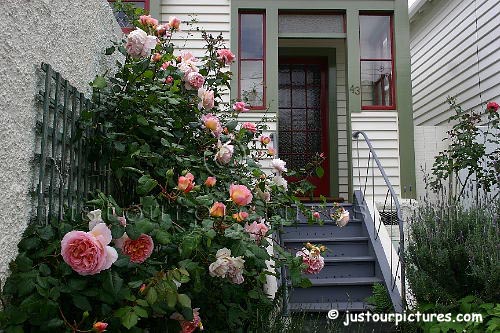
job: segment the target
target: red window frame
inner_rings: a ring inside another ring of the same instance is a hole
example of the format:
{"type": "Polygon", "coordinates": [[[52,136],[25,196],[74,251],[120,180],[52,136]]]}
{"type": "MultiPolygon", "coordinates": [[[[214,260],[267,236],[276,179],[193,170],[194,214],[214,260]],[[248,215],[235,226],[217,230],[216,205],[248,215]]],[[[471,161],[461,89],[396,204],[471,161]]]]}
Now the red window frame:
{"type": "MultiPolygon", "coordinates": [[[[150,0],[122,0],[122,2],[140,2],[144,3],[144,10],[149,13],[150,9],[150,0]]],[[[132,27],[123,27],[121,28],[123,33],[127,34],[134,30],[136,28],[132,27]]],[[[113,3],[117,0],[108,0],[109,3],[113,3]]]]}
{"type": "MultiPolygon", "coordinates": [[[[361,110],[396,110],[396,105],[395,92],[396,82],[394,60],[394,34],[393,13],[377,12],[361,12],[358,16],[388,16],[390,19],[389,27],[390,31],[391,47],[391,58],[366,58],[360,57],[360,72],[361,70],[361,63],[364,61],[391,61],[391,74],[389,77],[390,82],[393,82],[390,85],[390,96],[389,94],[390,105],[362,105],[363,101],[361,97],[361,110]]],[[[382,92],[381,97],[383,104],[385,101],[385,96],[383,93],[383,82],[381,82],[383,78],[382,77],[375,83],[375,87],[380,86],[382,92]]],[[[373,102],[379,102],[376,98],[373,102]]],[[[361,26],[360,28],[360,34],[361,32],[361,26]]]]}
{"type": "Polygon", "coordinates": [[[262,89],[263,93],[262,98],[262,105],[251,105],[250,108],[252,110],[266,110],[266,87],[267,89],[266,80],[266,14],[265,10],[240,10],[238,13],[238,100],[241,100],[241,65],[242,61],[262,61],[263,81],[262,85],[263,85],[262,89]],[[263,49],[262,58],[242,58],[241,45],[242,47],[241,38],[241,17],[246,14],[258,14],[262,15],[262,37],[263,49]]]}

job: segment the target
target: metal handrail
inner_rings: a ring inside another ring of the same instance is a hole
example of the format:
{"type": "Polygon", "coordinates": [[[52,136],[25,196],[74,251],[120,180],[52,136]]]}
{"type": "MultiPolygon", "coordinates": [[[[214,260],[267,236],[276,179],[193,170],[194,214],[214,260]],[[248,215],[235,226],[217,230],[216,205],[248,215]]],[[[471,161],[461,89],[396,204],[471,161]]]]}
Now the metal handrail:
{"type": "MultiPolygon", "coordinates": [[[[366,201],[365,196],[368,174],[368,170],[370,167],[370,161],[374,160],[381,174],[388,189],[384,206],[387,202],[387,197],[389,193],[391,196],[391,208],[393,202],[394,204],[397,216],[400,236],[399,239],[399,248],[397,252],[399,256],[398,264],[394,278],[392,281],[392,289],[393,291],[396,284],[397,273],[400,264],[401,272],[401,294],[403,309],[405,308],[406,300],[405,275],[404,244],[404,231],[401,207],[397,195],[376,153],[370,140],[365,132],[361,131],[355,131],[352,135],[353,139],[356,139],[359,143],[359,136],[362,136],[369,149],[367,172],[365,179],[365,188],[363,192],[363,200],[366,201]]],[[[358,164],[358,172],[361,188],[361,173],[359,163],[359,145],[357,148],[358,158],[357,156],[358,164]]],[[[374,201],[374,182],[373,165],[372,167],[372,176],[373,198],[374,201]]],[[[392,252],[391,255],[391,261],[390,265],[392,274],[393,265],[392,260],[392,252]]],[[[378,237],[380,226],[376,232],[376,237],[378,237]]]]}

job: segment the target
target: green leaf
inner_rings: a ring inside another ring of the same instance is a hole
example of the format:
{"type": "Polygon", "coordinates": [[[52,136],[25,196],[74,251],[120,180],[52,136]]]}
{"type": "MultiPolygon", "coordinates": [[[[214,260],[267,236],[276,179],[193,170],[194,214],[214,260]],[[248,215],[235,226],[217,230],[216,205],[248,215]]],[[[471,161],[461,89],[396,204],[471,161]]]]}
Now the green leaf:
{"type": "Polygon", "coordinates": [[[191,299],[185,294],[178,294],[177,296],[177,300],[181,306],[185,307],[186,308],[191,308],[191,299]]]}
{"type": "Polygon", "coordinates": [[[157,230],[154,236],[156,241],[160,244],[162,245],[166,245],[170,243],[171,243],[171,238],[169,233],[165,231],[159,230],[157,230]]]}
{"type": "Polygon", "coordinates": [[[122,237],[125,231],[123,226],[119,225],[112,225],[110,228],[113,240],[114,239],[118,239],[122,237]]]}
{"type": "Polygon", "coordinates": [[[137,314],[134,312],[127,312],[122,318],[121,316],[121,321],[122,325],[128,329],[130,329],[135,326],[138,322],[139,318],[137,314]]]}
{"type": "Polygon", "coordinates": [[[132,224],[128,224],[126,228],[127,236],[133,240],[134,240],[140,237],[141,233],[136,226],[132,224]]]}
{"type": "Polygon", "coordinates": [[[320,178],[322,178],[324,174],[324,169],[320,166],[318,166],[315,170],[316,175],[320,178]]]}
{"type": "Polygon", "coordinates": [[[137,193],[140,195],[145,195],[152,191],[158,184],[158,182],[150,177],[149,175],[143,175],[143,176],[139,178],[138,182],[137,193]]]}
{"type": "Polygon", "coordinates": [[[87,280],[83,278],[81,279],[73,279],[69,280],[68,285],[72,290],[80,291],[85,289],[87,285],[87,280]]]}
{"type": "Polygon", "coordinates": [[[230,131],[234,130],[238,124],[238,121],[236,120],[232,120],[230,121],[226,124],[226,128],[230,131]]]}
{"type": "Polygon", "coordinates": [[[93,82],[91,84],[92,87],[97,89],[101,89],[106,87],[107,85],[105,78],[102,76],[97,76],[93,82]]]}
{"type": "Polygon", "coordinates": [[[103,286],[105,290],[114,296],[117,297],[123,285],[123,279],[116,272],[112,272],[108,270],[107,275],[104,280],[104,282],[103,286]]]}
{"type": "Polygon", "coordinates": [[[175,292],[170,290],[166,292],[166,298],[167,304],[169,308],[174,308],[177,302],[177,296],[175,292]]]}
{"type": "Polygon", "coordinates": [[[72,300],[74,305],[80,309],[85,311],[89,311],[92,310],[92,307],[86,296],[80,295],[76,294],[78,295],[73,295],[72,300]]]}
{"type": "Polygon", "coordinates": [[[156,290],[154,287],[150,287],[146,295],[146,299],[149,304],[152,305],[157,301],[158,297],[158,295],[156,290]]]}
{"type": "Polygon", "coordinates": [[[55,328],[60,327],[64,325],[64,321],[62,319],[58,318],[53,318],[46,323],[47,328],[55,328]]]}
{"type": "Polygon", "coordinates": [[[148,219],[143,219],[139,221],[135,225],[139,233],[144,234],[149,234],[154,228],[154,224],[148,219]]]}
{"type": "Polygon", "coordinates": [[[115,49],[115,47],[113,46],[106,48],[105,53],[106,55],[110,55],[114,53],[115,49]]]}
{"type": "Polygon", "coordinates": [[[54,237],[54,233],[51,226],[49,225],[46,226],[38,229],[37,232],[41,239],[45,240],[49,240],[53,238],[54,237]]]}
{"type": "Polygon", "coordinates": [[[148,317],[148,315],[147,311],[143,308],[138,306],[134,306],[133,309],[134,311],[139,317],[146,318],[148,317]]]}

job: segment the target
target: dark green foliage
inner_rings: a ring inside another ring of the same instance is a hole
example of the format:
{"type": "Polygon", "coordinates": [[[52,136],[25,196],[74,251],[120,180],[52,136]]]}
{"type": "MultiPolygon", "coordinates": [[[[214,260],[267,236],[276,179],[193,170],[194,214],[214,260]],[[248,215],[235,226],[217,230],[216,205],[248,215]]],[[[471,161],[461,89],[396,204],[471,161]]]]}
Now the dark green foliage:
{"type": "Polygon", "coordinates": [[[387,289],[384,284],[378,283],[373,284],[373,295],[369,297],[365,300],[368,304],[373,306],[374,312],[379,313],[394,313],[394,308],[387,289]]]}

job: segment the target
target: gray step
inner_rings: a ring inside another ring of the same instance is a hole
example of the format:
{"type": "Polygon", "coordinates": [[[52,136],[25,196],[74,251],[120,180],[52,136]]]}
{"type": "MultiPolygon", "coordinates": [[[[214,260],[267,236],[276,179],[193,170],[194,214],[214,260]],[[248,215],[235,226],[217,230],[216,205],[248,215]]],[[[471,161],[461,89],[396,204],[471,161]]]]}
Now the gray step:
{"type": "Polygon", "coordinates": [[[342,228],[332,224],[317,225],[317,224],[312,225],[306,224],[296,224],[298,225],[284,227],[281,236],[283,240],[295,238],[296,239],[324,238],[347,237],[360,237],[365,236],[364,224],[360,223],[349,223],[342,228]]]}
{"type": "Polygon", "coordinates": [[[364,302],[366,298],[372,295],[372,285],[377,282],[382,282],[381,279],[374,277],[359,277],[355,278],[344,278],[311,280],[313,286],[309,288],[292,288],[290,291],[290,303],[319,303],[360,302],[364,302]]]}
{"type": "Polygon", "coordinates": [[[327,258],[334,257],[344,257],[346,256],[351,257],[368,256],[369,252],[368,237],[335,237],[333,238],[312,238],[308,239],[298,238],[297,239],[293,238],[284,239],[284,246],[293,253],[295,253],[303,247],[305,243],[310,242],[316,244],[321,244],[327,247],[327,251],[323,253],[323,257],[327,258]]]}
{"type": "Polygon", "coordinates": [[[291,312],[327,312],[330,310],[335,309],[340,312],[344,312],[348,310],[352,312],[356,312],[364,311],[371,308],[370,306],[364,302],[332,302],[330,303],[291,303],[288,305],[291,312]]]}
{"type": "Polygon", "coordinates": [[[370,256],[364,257],[347,257],[325,258],[325,267],[317,274],[308,274],[307,276],[311,281],[319,279],[353,278],[371,276],[375,276],[375,258],[370,256]]]}

